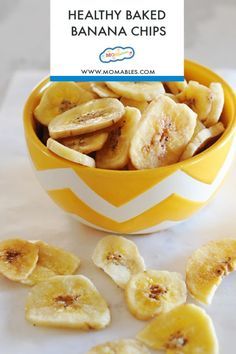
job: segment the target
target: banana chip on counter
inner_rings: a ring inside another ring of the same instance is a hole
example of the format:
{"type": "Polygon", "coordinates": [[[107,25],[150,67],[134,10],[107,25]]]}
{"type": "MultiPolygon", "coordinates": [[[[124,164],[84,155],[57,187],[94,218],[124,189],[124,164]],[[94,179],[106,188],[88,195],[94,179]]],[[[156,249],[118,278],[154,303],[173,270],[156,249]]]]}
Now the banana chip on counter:
{"type": "Polygon", "coordinates": [[[9,279],[15,281],[20,281],[25,279],[32,273],[36,266],[38,259],[39,249],[38,245],[32,243],[25,240],[17,239],[11,239],[5,240],[0,242],[0,273],[9,279]]]}
{"type": "Polygon", "coordinates": [[[117,99],[113,98],[103,98],[101,99],[93,100],[86,103],[78,106],[56,117],[50,122],[49,127],[49,133],[51,137],[55,139],[68,137],[93,132],[110,126],[117,122],[124,115],[125,111],[123,104],[117,99]]]}
{"type": "Polygon", "coordinates": [[[44,92],[39,105],[35,108],[34,114],[37,120],[42,124],[48,126],[51,120],[58,115],[75,107],[80,104],[90,101],[94,98],[89,92],[81,88],[73,82],[59,82],[55,83],[52,83],[44,92]]]}
{"type": "Polygon", "coordinates": [[[178,162],[187,145],[192,138],[196,124],[197,115],[186,105],[176,103],[170,98],[164,95],[160,95],[157,99],[151,102],[142,117],[142,119],[136,132],[131,142],[130,153],[130,159],[135,168],[140,169],[144,169],[155,168],[160,166],[164,166],[178,162]]]}
{"type": "Polygon", "coordinates": [[[123,237],[110,235],[105,237],[99,241],[93,253],[92,258],[95,265],[100,268],[111,277],[116,284],[121,288],[125,288],[132,275],[143,271],[145,267],[143,258],[140,255],[137,247],[135,243],[123,237]]]}
{"type": "Polygon", "coordinates": [[[236,239],[223,239],[216,241],[211,241],[195,251],[188,261],[186,269],[186,282],[188,290],[195,299],[206,304],[210,304],[217,288],[224,277],[236,269],[236,239]]]}
{"type": "Polygon", "coordinates": [[[138,101],[150,101],[154,99],[160,94],[165,92],[164,85],[160,82],[106,82],[106,83],[109,88],[120,96],[138,101]]]}
{"type": "Polygon", "coordinates": [[[25,279],[21,281],[23,283],[27,285],[33,285],[37,283],[45,280],[53,276],[60,275],[70,275],[74,273],[80,265],[80,261],[78,257],[69,252],[65,251],[62,249],[48,244],[42,241],[36,241],[32,243],[39,247],[39,254],[38,261],[35,268],[31,274],[25,279]]]}
{"type": "Polygon", "coordinates": [[[150,354],[149,350],[140,342],[136,340],[132,339],[120,339],[122,340],[118,340],[111,342],[107,342],[103,344],[94,347],[86,354],[116,354],[114,353],[121,354],[150,354]]]}
{"type": "Polygon", "coordinates": [[[49,279],[34,286],[29,293],[26,304],[25,311],[26,319],[35,325],[52,327],[73,328],[85,330],[97,329],[101,329],[107,326],[110,322],[110,312],[106,302],[91,281],[83,275],[68,275],[66,276],[56,276],[49,279]]]}
{"type": "Polygon", "coordinates": [[[132,276],[126,287],[125,296],[128,307],[130,311],[137,319],[144,320],[148,320],[163,312],[167,312],[173,308],[186,302],[187,292],[185,283],[180,274],[174,272],[150,270],[141,272],[132,276]]]}
{"type": "Polygon", "coordinates": [[[97,152],[96,157],[96,167],[100,168],[113,169],[121,169],[127,165],[129,161],[129,153],[130,143],[133,136],[134,135],[141,117],[140,111],[138,109],[131,107],[126,107],[124,116],[123,116],[111,131],[106,142],[101,150],[97,152]]]}
{"type": "Polygon", "coordinates": [[[159,315],[138,334],[137,338],[146,345],[157,350],[162,350],[169,354],[219,354],[218,343],[212,321],[205,311],[199,307],[191,304],[187,304],[179,306],[168,312],[159,315]]]}

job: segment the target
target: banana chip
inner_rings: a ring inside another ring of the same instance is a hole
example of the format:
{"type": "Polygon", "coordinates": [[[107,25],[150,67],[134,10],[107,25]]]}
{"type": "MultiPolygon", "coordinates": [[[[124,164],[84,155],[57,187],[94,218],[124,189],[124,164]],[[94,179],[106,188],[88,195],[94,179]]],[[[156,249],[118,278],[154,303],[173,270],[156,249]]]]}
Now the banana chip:
{"type": "Polygon", "coordinates": [[[126,98],[131,99],[138,101],[150,101],[154,99],[160,94],[165,92],[164,85],[160,82],[106,82],[107,86],[118,95],[126,98]]]}
{"type": "Polygon", "coordinates": [[[114,353],[121,354],[150,354],[149,350],[140,342],[136,340],[130,339],[121,339],[123,340],[118,340],[111,342],[107,342],[103,344],[96,346],[90,350],[87,354],[116,354],[114,353]]]}
{"type": "Polygon", "coordinates": [[[169,90],[173,95],[176,95],[180,93],[187,87],[187,83],[185,79],[183,82],[166,82],[165,84],[169,90]]]}
{"type": "Polygon", "coordinates": [[[30,292],[27,299],[25,311],[26,319],[35,325],[52,327],[75,328],[84,330],[97,329],[101,329],[107,326],[110,321],[110,311],[105,301],[93,284],[89,279],[81,275],[68,275],[66,276],[59,276],[53,277],[44,282],[41,282],[33,287],[30,292]]]}
{"type": "Polygon", "coordinates": [[[224,276],[225,276],[236,269],[236,240],[232,239],[225,239],[217,241],[211,241],[194,252],[187,262],[186,273],[186,281],[187,287],[191,295],[197,300],[206,304],[210,304],[217,288],[221,282],[224,276]]]}
{"type": "Polygon", "coordinates": [[[108,97],[112,98],[116,98],[120,97],[111,90],[108,87],[105,83],[101,82],[96,82],[92,84],[92,89],[99,97],[104,98],[108,98],[108,97]]]}
{"type": "Polygon", "coordinates": [[[50,137],[47,141],[47,148],[54,153],[59,156],[67,160],[86,166],[91,167],[95,167],[95,160],[89,156],[81,153],[65,146],[57,141],[51,138],[50,137]]]}
{"type": "Polygon", "coordinates": [[[204,121],[208,116],[212,108],[213,96],[211,89],[194,81],[190,81],[187,86],[177,97],[179,101],[179,102],[187,104],[193,111],[197,113],[198,117],[201,121],[204,121]]]}
{"type": "Polygon", "coordinates": [[[122,102],[125,107],[130,106],[128,107],[133,107],[139,109],[142,114],[146,109],[148,106],[148,102],[146,101],[138,101],[131,99],[127,99],[129,98],[122,97],[120,101],[122,102]]]}
{"type": "Polygon", "coordinates": [[[212,321],[205,311],[199,307],[191,304],[182,305],[166,313],[164,313],[158,316],[139,333],[137,337],[145,344],[150,347],[157,350],[162,350],[169,354],[218,354],[218,343],[212,321]]]}
{"type": "Polygon", "coordinates": [[[130,159],[135,168],[140,169],[146,169],[173,164],[179,160],[187,145],[193,135],[196,124],[196,114],[187,105],[177,104],[171,99],[164,95],[160,95],[157,99],[151,102],[143,115],[138,128],[131,142],[130,153],[130,159]]]}
{"type": "Polygon", "coordinates": [[[131,241],[123,237],[110,235],[105,237],[99,241],[94,251],[92,258],[93,261],[96,266],[104,270],[104,272],[108,274],[119,287],[124,288],[130,279],[131,275],[143,271],[145,267],[143,258],[140,255],[137,246],[131,241]]]}
{"type": "Polygon", "coordinates": [[[10,240],[0,241],[0,273],[2,274],[10,280],[19,281],[26,279],[33,271],[36,266],[38,260],[38,256],[39,250],[38,245],[29,242],[25,240],[17,239],[8,239],[10,240]]]}
{"type": "Polygon", "coordinates": [[[39,255],[37,264],[35,268],[31,274],[25,279],[21,282],[28,285],[33,285],[37,283],[45,280],[53,276],[58,275],[69,275],[74,273],[80,265],[80,261],[78,257],[69,252],[64,251],[64,250],[48,244],[42,241],[37,241],[33,243],[39,247],[39,255]]]}
{"type": "Polygon", "coordinates": [[[103,98],[101,99],[93,100],[86,103],[78,106],[56,117],[50,122],[49,127],[49,133],[51,137],[55,139],[59,138],[63,138],[93,132],[110,126],[117,122],[123,116],[125,112],[123,104],[119,100],[112,98],[103,98]]]}
{"type": "Polygon", "coordinates": [[[78,105],[91,100],[94,98],[89,92],[81,88],[73,82],[58,82],[50,85],[44,92],[39,105],[35,108],[34,114],[37,120],[42,124],[47,126],[53,118],[60,114],[73,108],[78,105]]]}
{"type": "Polygon", "coordinates": [[[180,160],[185,160],[194,156],[200,152],[208,145],[221,135],[224,131],[225,130],[223,124],[220,122],[213,126],[201,130],[192,138],[190,142],[187,146],[180,160]]]}
{"type": "Polygon", "coordinates": [[[108,137],[108,132],[103,131],[99,131],[97,132],[91,133],[75,137],[71,137],[62,139],[60,139],[60,143],[61,143],[67,147],[80,152],[84,154],[88,154],[92,152],[97,151],[101,149],[105,143],[108,137]]]}
{"type": "Polygon", "coordinates": [[[223,110],[224,104],[224,91],[222,85],[219,83],[212,83],[210,86],[210,91],[211,89],[213,99],[212,102],[212,106],[209,114],[207,118],[204,123],[206,127],[209,127],[217,123],[219,120],[221,116],[223,110]]]}
{"type": "Polygon", "coordinates": [[[148,320],[161,313],[166,312],[177,306],[186,302],[187,292],[185,283],[180,274],[173,272],[150,270],[148,270],[132,276],[126,287],[125,294],[128,307],[130,311],[137,319],[144,320],[148,320]]]}
{"type": "Polygon", "coordinates": [[[133,136],[137,128],[141,115],[139,110],[135,108],[127,107],[124,115],[116,125],[114,129],[110,132],[107,141],[101,150],[97,152],[96,157],[96,167],[100,168],[113,169],[121,169],[127,165],[129,161],[129,153],[130,143],[133,136]]]}

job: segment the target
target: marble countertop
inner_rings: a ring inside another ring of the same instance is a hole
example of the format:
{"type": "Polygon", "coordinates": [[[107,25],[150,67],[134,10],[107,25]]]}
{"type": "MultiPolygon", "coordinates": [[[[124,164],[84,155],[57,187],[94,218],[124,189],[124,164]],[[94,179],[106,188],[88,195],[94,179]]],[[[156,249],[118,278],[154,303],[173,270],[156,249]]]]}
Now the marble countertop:
{"type": "MultiPolygon", "coordinates": [[[[24,139],[21,115],[24,102],[28,94],[35,84],[44,76],[45,72],[24,71],[14,74],[0,112],[1,127],[0,132],[1,169],[0,178],[0,222],[1,228],[0,239],[17,236],[28,239],[41,239],[73,252],[81,258],[81,265],[79,272],[89,277],[105,297],[111,308],[112,321],[109,327],[101,331],[85,333],[78,331],[60,330],[36,327],[26,322],[24,318],[24,306],[28,288],[16,283],[0,278],[0,334],[1,352],[5,354],[15,353],[20,354],[63,354],[67,352],[71,354],[84,354],[94,345],[109,340],[121,338],[134,337],[137,332],[144,327],[145,323],[134,319],[127,310],[124,300],[123,292],[117,288],[110,278],[92,264],[91,256],[97,242],[105,234],[82,225],[62,212],[49,198],[40,186],[35,176],[28,160],[24,139]]],[[[187,222],[168,230],[147,236],[134,236],[128,237],[135,242],[144,258],[148,268],[180,272],[184,277],[186,261],[194,250],[210,240],[228,237],[236,237],[236,220],[235,216],[236,204],[236,182],[235,178],[236,166],[235,161],[222,187],[210,205],[208,206],[187,222]]],[[[236,273],[225,278],[216,293],[212,305],[204,308],[211,317],[214,323],[219,341],[221,354],[235,354],[236,308],[236,273]]],[[[224,76],[231,78],[236,77],[236,72],[226,72],[224,76]]],[[[189,297],[188,302],[195,302],[189,297]]]]}

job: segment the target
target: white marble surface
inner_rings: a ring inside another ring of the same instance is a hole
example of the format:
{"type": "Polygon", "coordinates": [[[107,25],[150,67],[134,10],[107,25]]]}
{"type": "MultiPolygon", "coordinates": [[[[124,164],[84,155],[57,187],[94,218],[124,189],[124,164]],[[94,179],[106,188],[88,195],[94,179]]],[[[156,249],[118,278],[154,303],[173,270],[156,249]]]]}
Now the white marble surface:
{"type": "MultiPolygon", "coordinates": [[[[81,273],[91,278],[107,300],[111,308],[112,322],[108,328],[102,331],[86,333],[75,331],[58,330],[35,327],[25,321],[24,316],[24,304],[28,289],[18,284],[0,278],[0,339],[1,347],[0,352],[4,354],[66,354],[85,354],[91,346],[104,341],[125,337],[132,337],[146,324],[133,318],[128,312],[124,303],[123,294],[104,273],[93,266],[91,259],[91,255],[96,244],[105,233],[92,230],[80,224],[66,215],[57,207],[53,203],[39,185],[34,175],[27,157],[24,141],[21,115],[23,104],[27,95],[34,85],[44,76],[45,72],[20,72],[14,76],[2,107],[0,114],[1,127],[0,132],[0,209],[0,240],[9,237],[20,236],[27,239],[41,239],[72,251],[76,253],[82,260],[81,273]]],[[[187,222],[170,230],[147,236],[130,237],[138,246],[146,262],[147,267],[162,270],[178,271],[184,275],[187,257],[198,247],[210,240],[226,237],[236,237],[236,220],[235,216],[236,204],[236,167],[235,162],[223,186],[211,204],[187,222]]],[[[226,278],[218,289],[211,306],[204,308],[213,319],[220,345],[220,354],[235,354],[236,308],[236,274],[232,274],[226,278]]],[[[235,73],[227,72],[231,79],[235,73]]]]}
{"type": "MultiPolygon", "coordinates": [[[[49,71],[49,0],[0,0],[0,41],[1,45],[0,66],[0,104],[5,93],[9,80],[17,69],[41,69],[49,71]]],[[[201,62],[212,67],[219,67],[236,68],[236,43],[235,45],[236,31],[235,21],[236,15],[236,0],[185,0],[185,56],[201,62]]],[[[131,3],[136,0],[130,0],[130,5],[131,3]]]]}

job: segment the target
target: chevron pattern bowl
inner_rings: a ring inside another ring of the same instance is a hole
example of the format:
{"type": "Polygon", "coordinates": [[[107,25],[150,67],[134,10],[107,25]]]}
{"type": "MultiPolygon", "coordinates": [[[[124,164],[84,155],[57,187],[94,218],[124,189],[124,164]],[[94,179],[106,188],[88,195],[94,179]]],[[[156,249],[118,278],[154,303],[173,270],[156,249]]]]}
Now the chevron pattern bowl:
{"type": "Polygon", "coordinates": [[[221,138],[210,148],[193,158],[173,165],[156,169],[135,171],[119,171],[96,169],[81,166],[63,159],[50,152],[41,142],[35,132],[35,122],[33,118],[33,112],[40,99],[43,91],[48,82],[47,78],[37,86],[30,95],[26,103],[24,111],[24,121],[25,135],[30,155],[36,170],[37,176],[41,184],[48,194],[60,207],[83,223],[97,229],[116,233],[137,234],[151,233],[169,227],[187,219],[208,203],[211,198],[220,186],[230,166],[235,151],[234,147],[236,119],[236,103],[234,94],[230,87],[218,76],[210,70],[194,62],[185,61],[185,75],[187,80],[191,79],[207,85],[211,82],[222,82],[225,93],[225,106],[223,114],[223,121],[227,129],[221,138]]]}

